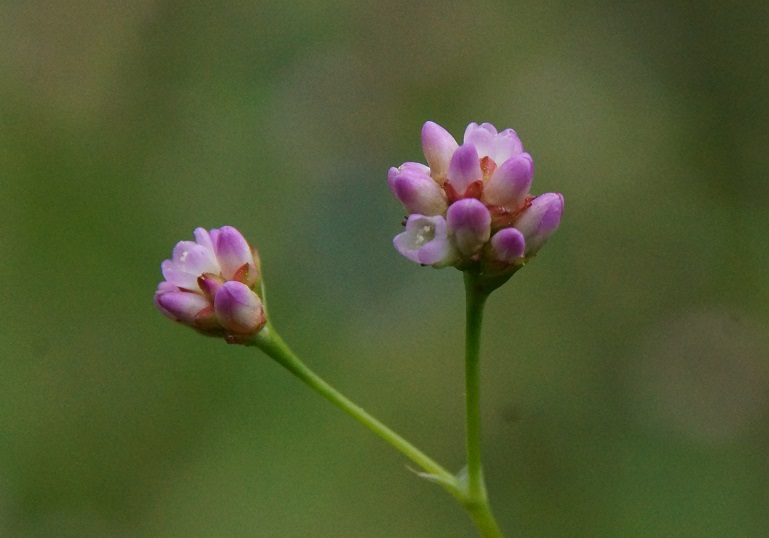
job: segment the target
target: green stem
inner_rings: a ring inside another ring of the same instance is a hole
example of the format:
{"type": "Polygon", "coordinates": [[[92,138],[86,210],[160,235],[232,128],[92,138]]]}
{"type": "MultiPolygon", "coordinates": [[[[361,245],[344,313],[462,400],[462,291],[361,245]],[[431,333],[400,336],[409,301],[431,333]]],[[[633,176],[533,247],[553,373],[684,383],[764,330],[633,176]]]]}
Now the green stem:
{"type": "Polygon", "coordinates": [[[427,473],[429,478],[438,483],[461,502],[462,495],[456,477],[391,429],[340,393],[311,370],[297,357],[268,323],[257,335],[251,343],[259,348],[304,383],[403,454],[427,473]]]}
{"type": "Polygon", "coordinates": [[[471,508],[466,503],[464,506],[469,513],[479,532],[483,538],[504,538],[501,529],[496,521],[489,505],[488,500],[471,508]]]}
{"type": "Polygon", "coordinates": [[[464,277],[466,296],[466,331],[465,354],[466,414],[467,489],[464,504],[483,536],[490,538],[502,537],[501,531],[491,511],[488,501],[483,473],[481,448],[480,399],[480,344],[484,305],[491,291],[484,286],[479,274],[473,271],[464,271],[464,277]]]}
{"type": "Polygon", "coordinates": [[[489,295],[496,285],[490,286],[477,272],[465,271],[466,303],[466,344],[465,348],[466,368],[466,427],[467,473],[466,480],[457,478],[406,440],[340,393],[307,367],[289,348],[269,323],[247,344],[256,346],[308,386],[396,449],[425,471],[424,477],[436,482],[457,499],[471,517],[482,537],[487,538],[503,538],[502,532],[493,515],[488,500],[482,471],[480,440],[480,373],[479,366],[480,338],[484,305],[489,295]]]}

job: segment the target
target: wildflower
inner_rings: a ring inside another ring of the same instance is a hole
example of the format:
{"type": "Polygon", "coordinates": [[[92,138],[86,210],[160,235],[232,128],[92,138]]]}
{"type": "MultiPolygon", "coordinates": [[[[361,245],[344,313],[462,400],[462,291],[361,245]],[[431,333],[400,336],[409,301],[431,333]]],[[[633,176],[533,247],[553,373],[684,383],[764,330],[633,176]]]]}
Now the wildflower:
{"type": "Polygon", "coordinates": [[[500,132],[489,123],[467,125],[461,146],[442,126],[429,121],[423,126],[421,140],[427,164],[409,162],[388,171],[388,184],[409,215],[405,223],[406,229],[394,239],[395,248],[407,258],[420,264],[441,267],[452,265],[463,270],[474,268],[484,273],[499,275],[511,274],[533,257],[559,226],[563,209],[563,196],[554,192],[533,197],[530,192],[535,166],[531,155],[526,152],[517,134],[511,128],[500,132]]]}
{"type": "Polygon", "coordinates": [[[223,336],[229,341],[239,341],[258,332],[264,326],[266,319],[260,294],[261,279],[258,254],[235,228],[226,226],[219,229],[206,230],[200,227],[194,231],[195,241],[180,241],[174,248],[172,258],[163,262],[161,268],[165,280],[160,283],[154,297],[154,301],[159,310],[170,319],[191,327],[202,333],[214,336],[223,336]]]}
{"type": "Polygon", "coordinates": [[[441,216],[430,217],[413,213],[407,220],[404,232],[395,237],[394,242],[397,250],[404,256],[412,261],[424,265],[431,265],[435,267],[442,267],[453,264],[458,257],[456,250],[448,239],[446,220],[441,216]]]}

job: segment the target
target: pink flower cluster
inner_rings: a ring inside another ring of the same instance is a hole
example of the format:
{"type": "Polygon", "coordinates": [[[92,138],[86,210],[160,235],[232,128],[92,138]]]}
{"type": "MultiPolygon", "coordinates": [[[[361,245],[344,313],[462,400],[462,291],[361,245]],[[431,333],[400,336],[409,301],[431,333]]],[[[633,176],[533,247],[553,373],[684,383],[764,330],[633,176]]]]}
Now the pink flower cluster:
{"type": "Polygon", "coordinates": [[[504,273],[518,268],[534,255],[559,226],[563,209],[563,196],[557,193],[549,193],[534,197],[529,194],[534,169],[533,160],[512,128],[499,132],[489,123],[467,125],[462,146],[440,125],[428,121],[422,128],[422,146],[428,165],[410,162],[389,170],[388,183],[392,192],[409,213],[404,232],[395,237],[394,245],[403,256],[417,263],[436,267],[455,266],[461,269],[478,264],[488,273],[504,273]]]}
{"type": "Polygon", "coordinates": [[[206,230],[200,227],[194,231],[195,241],[180,241],[174,248],[171,259],[162,262],[161,268],[165,281],[160,283],[154,297],[155,304],[162,313],[173,320],[189,326],[205,334],[224,337],[233,342],[241,340],[258,332],[266,322],[262,301],[259,295],[260,285],[259,255],[235,228],[226,226],[219,229],[206,230]]]}

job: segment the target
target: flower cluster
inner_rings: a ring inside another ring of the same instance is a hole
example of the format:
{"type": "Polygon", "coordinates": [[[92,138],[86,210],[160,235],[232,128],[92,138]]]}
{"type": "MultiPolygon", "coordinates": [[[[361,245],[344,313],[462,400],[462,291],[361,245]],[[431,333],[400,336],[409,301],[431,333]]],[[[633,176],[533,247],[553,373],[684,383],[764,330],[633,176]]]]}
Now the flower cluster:
{"type": "Polygon", "coordinates": [[[162,262],[161,268],[165,281],[160,283],[154,297],[154,301],[159,310],[168,317],[208,335],[223,336],[229,341],[238,342],[258,332],[266,322],[263,304],[260,295],[260,271],[258,254],[246,241],[239,231],[232,227],[226,226],[219,229],[206,230],[200,227],[194,231],[195,241],[180,241],[174,248],[171,259],[162,262]]]}
{"type": "Polygon", "coordinates": [[[514,130],[508,129],[499,133],[493,125],[471,123],[465,131],[463,145],[459,145],[445,129],[433,122],[427,122],[422,129],[422,146],[428,165],[410,162],[389,170],[388,183],[392,192],[409,213],[404,232],[395,237],[394,245],[403,256],[417,263],[437,267],[454,266],[460,269],[475,267],[487,274],[511,274],[535,254],[559,226],[563,209],[563,196],[557,193],[549,193],[534,197],[529,194],[534,169],[532,157],[523,150],[523,145],[514,130]]]}

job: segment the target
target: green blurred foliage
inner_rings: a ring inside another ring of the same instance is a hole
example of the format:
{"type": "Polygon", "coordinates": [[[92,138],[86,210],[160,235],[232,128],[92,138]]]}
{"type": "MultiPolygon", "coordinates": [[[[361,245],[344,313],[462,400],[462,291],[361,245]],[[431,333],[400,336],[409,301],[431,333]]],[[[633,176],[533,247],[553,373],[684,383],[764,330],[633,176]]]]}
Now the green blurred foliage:
{"type": "Polygon", "coordinates": [[[484,446],[490,492],[501,523],[512,535],[538,537],[765,536],[769,534],[769,276],[769,180],[769,3],[473,2],[129,2],[4,0],[0,10],[0,269],[6,279],[0,307],[0,535],[10,537],[473,537],[471,522],[444,492],[410,474],[402,457],[296,382],[258,352],[203,338],[165,320],[151,305],[162,259],[197,226],[236,225],[261,250],[274,322],[288,342],[322,375],[452,469],[462,465],[462,294],[460,273],[419,268],[399,257],[389,244],[403,214],[385,185],[387,167],[421,158],[418,129],[430,118],[460,137],[468,121],[516,128],[537,164],[534,192],[561,191],[567,200],[564,223],[537,260],[490,298],[483,347],[484,446]]]}

